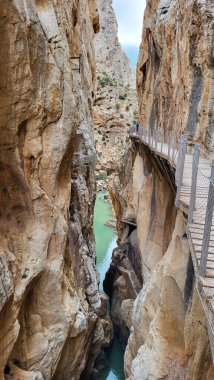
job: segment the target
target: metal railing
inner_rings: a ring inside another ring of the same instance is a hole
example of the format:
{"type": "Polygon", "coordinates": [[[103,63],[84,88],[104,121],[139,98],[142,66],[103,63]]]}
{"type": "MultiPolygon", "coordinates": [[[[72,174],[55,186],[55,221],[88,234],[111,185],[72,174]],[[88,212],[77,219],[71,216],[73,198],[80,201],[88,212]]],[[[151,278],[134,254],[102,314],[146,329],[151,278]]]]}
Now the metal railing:
{"type": "MultiPolygon", "coordinates": [[[[188,225],[198,225],[202,227],[196,234],[198,237],[198,246],[201,252],[199,271],[200,276],[204,277],[206,272],[207,262],[209,254],[214,254],[214,229],[212,229],[214,222],[213,218],[214,216],[214,160],[209,159],[209,157],[204,158],[205,156],[204,152],[200,150],[200,145],[196,143],[192,154],[187,154],[180,160],[185,162],[180,170],[178,183],[176,200],[179,202],[180,193],[183,184],[186,180],[186,188],[189,188],[189,198],[188,221],[188,225]],[[189,182],[185,178],[190,178],[189,182]]],[[[182,135],[181,137],[180,147],[183,145],[182,135]]]]}
{"type": "Polygon", "coordinates": [[[140,126],[139,125],[138,130],[135,126],[130,128],[129,133],[131,136],[136,138],[161,155],[169,161],[174,167],[176,163],[176,157],[178,153],[179,143],[179,138],[177,133],[169,132],[165,133],[161,128],[154,129],[152,133],[149,129],[145,129],[140,126]]]}
{"type": "Polygon", "coordinates": [[[175,176],[175,181],[177,186],[177,190],[175,202],[176,207],[180,207],[180,199],[182,194],[187,199],[188,211],[188,225],[196,224],[200,225],[199,233],[201,253],[199,271],[200,276],[205,276],[208,256],[210,253],[214,254],[214,226],[214,214],[214,161],[209,158],[204,151],[201,150],[199,144],[195,144],[194,147],[188,145],[186,135],[179,136],[175,133],[169,131],[166,135],[161,129],[156,129],[152,132],[148,129],[144,129],[140,126],[137,128],[133,126],[130,130],[130,136],[135,138],[148,146],[152,150],[166,158],[176,169],[175,176]]]}

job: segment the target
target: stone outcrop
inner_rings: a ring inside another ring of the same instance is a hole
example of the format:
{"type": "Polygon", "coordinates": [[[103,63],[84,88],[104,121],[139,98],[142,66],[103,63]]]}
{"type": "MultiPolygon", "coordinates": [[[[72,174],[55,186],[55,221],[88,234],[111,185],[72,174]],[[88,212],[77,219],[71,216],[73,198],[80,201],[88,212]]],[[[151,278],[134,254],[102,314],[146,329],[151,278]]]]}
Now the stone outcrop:
{"type": "Polygon", "coordinates": [[[130,63],[127,57],[123,51],[118,39],[118,29],[116,17],[112,5],[112,0],[97,0],[97,5],[100,17],[100,22],[101,26],[100,31],[95,37],[94,42],[95,46],[97,77],[94,104],[95,142],[97,153],[97,170],[107,170],[108,175],[115,170],[117,164],[129,142],[127,135],[128,128],[137,120],[135,79],[133,75],[130,63]]]}
{"type": "MultiPolygon", "coordinates": [[[[180,210],[176,210],[174,206],[175,192],[176,188],[172,171],[164,160],[161,165],[149,149],[134,143],[125,155],[117,172],[110,186],[110,192],[117,218],[117,227],[121,244],[126,244],[133,233],[133,228],[136,223],[134,246],[136,260],[139,264],[143,283],[142,288],[133,304],[131,332],[125,354],[125,378],[131,380],[164,379],[213,379],[214,371],[205,315],[196,290],[194,269],[186,234],[186,215],[180,210]]],[[[144,26],[137,73],[137,85],[139,105],[139,116],[143,126],[152,130],[159,127],[165,131],[166,135],[169,130],[179,133],[183,131],[188,134],[189,141],[199,141],[209,154],[213,151],[213,46],[213,18],[214,6],[211,1],[165,1],[148,0],[144,20],[144,26]]],[[[119,313],[123,315],[123,307],[119,306],[119,313]]],[[[131,266],[136,271],[134,261],[131,266]]],[[[121,317],[121,327],[123,330],[123,322],[121,317]]]]}
{"type": "Polygon", "coordinates": [[[109,295],[111,302],[111,316],[116,335],[120,337],[124,349],[125,349],[132,324],[131,318],[132,312],[133,302],[135,299],[141,288],[141,282],[136,273],[132,265],[130,255],[132,251],[129,240],[129,242],[114,249],[112,256],[112,262],[108,271],[106,274],[105,279],[103,284],[105,292],[109,295]]]}
{"type": "Polygon", "coordinates": [[[118,83],[125,86],[134,87],[134,78],[131,67],[129,59],[123,51],[118,38],[118,27],[116,17],[114,10],[112,6],[112,0],[107,0],[104,2],[101,0],[97,0],[97,9],[99,13],[100,23],[100,32],[95,36],[94,40],[96,59],[96,68],[99,75],[104,72],[118,83]]]}
{"type": "Polygon", "coordinates": [[[143,125],[147,126],[151,129],[161,127],[166,133],[170,130],[178,133],[184,131],[195,141],[202,143],[208,151],[213,151],[214,132],[213,125],[213,111],[214,107],[213,96],[213,71],[214,67],[213,38],[214,10],[213,1],[195,0],[186,1],[168,0],[148,0],[145,12],[143,34],[138,63],[137,76],[137,87],[139,103],[140,118],[143,125]]]}
{"type": "Polygon", "coordinates": [[[85,378],[92,369],[94,361],[101,348],[111,342],[112,328],[98,290],[98,277],[95,266],[95,248],[93,232],[94,182],[95,153],[93,139],[92,101],[95,72],[93,41],[94,33],[99,30],[99,19],[94,0],[71,1],[63,0],[59,2],[47,0],[13,1],[2,0],[1,4],[0,29],[0,216],[0,379],[78,379],[85,368],[85,378]]]}
{"type": "MultiPolygon", "coordinates": [[[[132,239],[132,255],[129,247],[123,260],[127,260],[131,255],[136,261],[130,260],[131,266],[130,273],[134,270],[136,276],[140,275],[134,262],[138,262],[143,282],[143,286],[136,298],[129,296],[127,283],[121,282],[124,296],[121,300],[121,291],[118,296],[117,278],[113,278],[112,291],[112,302],[113,306],[112,315],[119,315],[118,322],[118,327],[123,333],[125,316],[124,307],[130,298],[135,299],[131,313],[132,317],[129,328],[131,332],[125,354],[125,375],[128,380],[157,379],[163,378],[170,379],[211,379],[214,373],[205,317],[195,286],[194,270],[186,235],[186,218],[184,214],[174,208],[174,192],[170,187],[164,175],[157,166],[155,157],[141,147],[133,145],[133,149],[135,153],[134,165],[132,167],[133,157],[131,153],[124,165],[111,186],[112,201],[115,206],[117,218],[128,221],[136,221],[137,228],[133,232],[134,227],[118,220],[121,248],[132,239]],[[128,174],[129,182],[124,178],[122,173],[128,174]],[[120,192],[118,185],[119,181],[123,184],[120,192]]],[[[114,257],[110,268],[114,267],[114,273],[121,272],[121,262],[116,263],[114,257]]]]}

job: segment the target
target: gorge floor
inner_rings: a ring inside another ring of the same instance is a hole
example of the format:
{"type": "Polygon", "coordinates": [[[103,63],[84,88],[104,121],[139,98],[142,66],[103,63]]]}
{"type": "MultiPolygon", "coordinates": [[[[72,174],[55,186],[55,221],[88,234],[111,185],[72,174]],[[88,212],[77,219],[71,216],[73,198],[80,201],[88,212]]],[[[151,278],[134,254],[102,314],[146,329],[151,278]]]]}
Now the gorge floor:
{"type": "MultiPolygon", "coordinates": [[[[117,237],[113,229],[104,224],[112,217],[112,213],[110,205],[107,203],[105,203],[103,198],[106,193],[104,192],[97,193],[94,214],[94,228],[96,243],[96,247],[97,267],[100,274],[100,291],[103,292],[103,282],[106,273],[109,268],[111,261],[111,257],[113,249],[117,246],[116,241],[117,237]]],[[[98,380],[124,380],[124,353],[121,346],[119,340],[115,337],[109,350],[108,361],[109,365],[99,374],[98,380]]]]}

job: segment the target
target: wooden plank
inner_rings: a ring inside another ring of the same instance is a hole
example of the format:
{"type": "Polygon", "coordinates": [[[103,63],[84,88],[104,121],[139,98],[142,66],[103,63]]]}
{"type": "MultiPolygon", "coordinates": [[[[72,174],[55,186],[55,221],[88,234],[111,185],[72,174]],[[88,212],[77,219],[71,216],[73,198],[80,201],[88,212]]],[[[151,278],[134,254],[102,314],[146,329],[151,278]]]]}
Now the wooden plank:
{"type": "MultiPolygon", "coordinates": [[[[189,188],[191,188],[191,184],[189,185],[188,186],[188,181],[185,180],[187,179],[185,178],[182,184],[182,187],[189,188]]],[[[203,190],[207,187],[205,185],[201,186],[200,187],[200,183],[198,183],[197,189],[199,190],[203,190]]],[[[188,179],[191,179],[191,177],[186,178],[188,179]]]]}
{"type": "MultiPolygon", "coordinates": [[[[192,232],[191,230],[190,235],[191,233],[191,239],[193,240],[202,241],[203,239],[203,233],[204,235],[203,231],[201,232],[192,232]]],[[[214,242],[214,235],[213,233],[210,237],[210,241],[213,242],[214,242]]]]}
{"type": "MultiPolygon", "coordinates": [[[[198,202],[198,204],[201,204],[203,201],[205,205],[204,198],[206,196],[208,196],[208,191],[207,193],[206,188],[204,191],[200,190],[200,192],[196,192],[196,199],[198,202]]],[[[190,189],[184,188],[182,188],[181,193],[183,196],[187,196],[191,194],[192,193],[188,190],[190,189]]]]}
{"type": "MultiPolygon", "coordinates": [[[[194,246],[197,245],[195,246],[199,246],[203,244],[203,239],[199,237],[198,239],[194,239],[196,238],[191,239],[193,243],[194,246]]],[[[214,248],[214,241],[209,241],[209,247],[214,248]]]]}
{"type": "MultiPolygon", "coordinates": [[[[202,222],[198,223],[200,222],[197,220],[195,221],[194,219],[194,224],[195,228],[197,226],[203,227],[204,229],[204,223],[202,222]]],[[[214,224],[213,225],[214,227],[214,224]]]]}
{"type": "MultiPolygon", "coordinates": [[[[196,199],[198,202],[198,203],[202,200],[206,198],[207,198],[208,194],[208,192],[204,192],[206,191],[202,192],[196,192],[196,199]]],[[[181,196],[188,196],[192,193],[188,190],[182,189],[180,195],[181,196]]],[[[197,207],[197,202],[196,205],[197,207]]]]}
{"type": "MultiPolygon", "coordinates": [[[[206,264],[207,269],[211,269],[214,270],[214,259],[213,261],[209,260],[207,262],[207,266],[206,264]]],[[[198,257],[198,265],[200,265],[200,261],[201,255],[199,259],[198,257]]]]}
{"type": "MultiPolygon", "coordinates": [[[[208,258],[209,262],[214,262],[214,254],[208,254],[208,258]]],[[[196,256],[199,261],[201,257],[201,252],[196,252],[196,256]]]]}
{"type": "Polygon", "coordinates": [[[199,276],[199,280],[201,283],[203,287],[214,288],[214,279],[212,278],[208,278],[199,276]]]}
{"type": "Polygon", "coordinates": [[[203,287],[203,290],[207,298],[213,298],[214,294],[214,289],[212,288],[207,287],[203,287]]]}
{"type": "MultiPolygon", "coordinates": [[[[205,217],[202,218],[201,216],[200,220],[198,216],[197,218],[194,214],[194,223],[198,223],[196,224],[203,226],[205,225],[205,217]]],[[[214,218],[212,221],[212,226],[214,226],[214,218]]]]}
{"type": "Polygon", "coordinates": [[[208,278],[213,278],[214,280],[214,270],[212,269],[207,268],[207,267],[206,265],[205,277],[208,278]]]}
{"type": "MultiPolygon", "coordinates": [[[[201,254],[202,246],[198,246],[194,245],[194,248],[195,252],[200,252],[201,254]]],[[[212,247],[210,248],[209,249],[209,254],[214,254],[214,248],[212,247]]]]}
{"type": "MultiPolygon", "coordinates": [[[[188,228],[192,230],[192,229],[197,230],[205,229],[204,228],[204,224],[198,223],[196,222],[198,221],[194,221],[194,222],[188,225],[188,228]]],[[[214,232],[214,225],[211,227],[214,232]]]]}

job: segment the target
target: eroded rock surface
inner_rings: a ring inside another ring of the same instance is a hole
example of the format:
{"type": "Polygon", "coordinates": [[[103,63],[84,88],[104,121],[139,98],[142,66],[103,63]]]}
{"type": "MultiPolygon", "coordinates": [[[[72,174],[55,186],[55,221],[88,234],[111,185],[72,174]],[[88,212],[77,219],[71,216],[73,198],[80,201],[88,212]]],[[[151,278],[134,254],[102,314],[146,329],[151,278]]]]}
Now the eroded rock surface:
{"type": "Polygon", "coordinates": [[[149,0],[145,11],[144,26],[137,71],[137,85],[141,123],[151,129],[160,127],[166,132],[171,131],[180,132],[184,131],[195,141],[201,142],[208,151],[213,151],[214,132],[213,125],[213,111],[214,107],[213,98],[213,73],[214,67],[213,40],[214,6],[212,0],[206,1],[202,0],[190,1],[149,0]]]}
{"type": "MultiPolygon", "coordinates": [[[[180,210],[174,209],[175,189],[174,173],[165,160],[161,160],[148,149],[133,142],[132,148],[125,154],[110,186],[110,192],[117,218],[117,227],[121,244],[126,244],[133,233],[134,224],[137,237],[134,245],[136,260],[141,273],[143,285],[133,305],[131,332],[125,354],[125,374],[127,380],[188,379],[213,379],[214,371],[205,315],[196,290],[194,269],[186,234],[186,215],[180,210]]],[[[213,131],[212,125],[213,105],[213,19],[214,6],[212,1],[158,1],[148,0],[144,20],[144,26],[137,73],[137,85],[139,105],[139,114],[142,125],[151,130],[159,127],[165,131],[166,137],[169,130],[179,133],[183,131],[188,134],[189,140],[201,142],[201,146],[211,155],[213,151],[213,131]]],[[[123,309],[120,305],[118,313],[123,314],[123,309]]],[[[121,329],[123,329],[123,322],[121,317],[121,329]]]]}
{"type": "Polygon", "coordinates": [[[98,290],[98,277],[95,267],[95,258],[93,226],[95,152],[93,142],[92,100],[95,71],[93,41],[94,34],[99,28],[99,20],[94,0],[70,1],[52,1],[48,0],[12,1],[2,0],[1,5],[0,28],[0,223],[1,240],[0,245],[0,378],[27,379],[78,379],[86,366],[86,375],[93,367],[93,363],[102,346],[108,344],[112,336],[111,325],[105,313],[99,311],[103,308],[98,290]]]}
{"type": "Polygon", "coordinates": [[[107,170],[108,175],[115,170],[118,161],[129,143],[127,132],[128,128],[137,121],[136,102],[136,96],[135,81],[129,60],[123,51],[118,39],[118,29],[116,17],[112,5],[112,0],[97,0],[97,5],[100,17],[100,22],[101,26],[100,31],[96,36],[94,41],[95,46],[97,77],[94,104],[95,141],[98,158],[97,163],[97,170],[107,170]]]}

